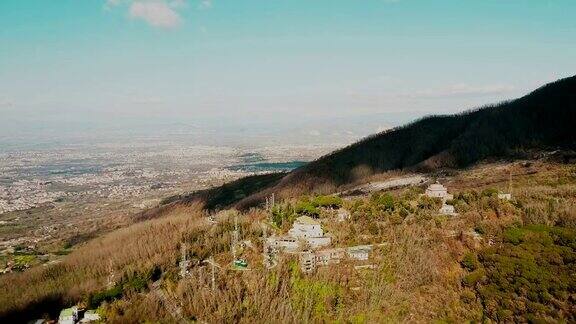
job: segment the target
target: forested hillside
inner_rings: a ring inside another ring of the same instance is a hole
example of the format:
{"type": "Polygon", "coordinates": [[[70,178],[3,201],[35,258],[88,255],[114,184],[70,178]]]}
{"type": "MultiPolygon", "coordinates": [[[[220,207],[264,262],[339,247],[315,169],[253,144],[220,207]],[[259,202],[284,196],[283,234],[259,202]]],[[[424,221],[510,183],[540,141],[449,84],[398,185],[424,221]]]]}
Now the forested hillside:
{"type": "Polygon", "coordinates": [[[283,193],[288,196],[300,193],[330,191],[342,185],[373,174],[395,169],[416,168],[423,170],[442,167],[462,167],[487,158],[516,157],[532,150],[576,149],[576,75],[544,86],[519,99],[487,106],[460,114],[447,116],[430,116],[401,127],[372,136],[321,158],[294,171],[285,177],[277,186],[243,201],[239,206],[250,206],[270,192],[283,193]]]}

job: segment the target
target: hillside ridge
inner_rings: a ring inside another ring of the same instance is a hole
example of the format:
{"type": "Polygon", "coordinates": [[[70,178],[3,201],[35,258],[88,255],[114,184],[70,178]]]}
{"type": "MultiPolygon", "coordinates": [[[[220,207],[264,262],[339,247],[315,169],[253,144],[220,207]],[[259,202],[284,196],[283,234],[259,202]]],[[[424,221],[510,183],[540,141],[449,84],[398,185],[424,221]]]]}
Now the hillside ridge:
{"type": "Polygon", "coordinates": [[[522,157],[526,151],[563,149],[574,150],[576,146],[576,76],[571,76],[545,85],[520,98],[482,107],[452,115],[435,115],[424,117],[408,124],[367,137],[355,143],[324,156],[293,171],[281,179],[279,183],[240,201],[236,206],[240,208],[250,207],[262,201],[263,197],[274,192],[285,198],[304,193],[334,193],[338,187],[371,175],[392,170],[412,169],[418,171],[426,172],[445,167],[464,167],[488,158],[522,157]]]}

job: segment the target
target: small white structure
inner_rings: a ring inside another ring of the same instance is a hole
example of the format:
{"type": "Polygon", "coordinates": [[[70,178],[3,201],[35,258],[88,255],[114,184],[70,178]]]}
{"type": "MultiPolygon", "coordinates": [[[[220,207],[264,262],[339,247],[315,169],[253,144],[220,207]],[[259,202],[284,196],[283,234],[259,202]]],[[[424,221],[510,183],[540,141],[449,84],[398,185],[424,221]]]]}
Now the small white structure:
{"type": "Polygon", "coordinates": [[[93,322],[100,321],[100,315],[93,310],[87,310],[84,315],[83,319],[79,321],[81,322],[79,323],[88,323],[93,322]]]}
{"type": "Polygon", "coordinates": [[[498,196],[499,199],[506,200],[510,201],[512,199],[512,195],[509,193],[499,193],[498,196]]]}
{"type": "Polygon", "coordinates": [[[359,246],[355,246],[347,248],[347,252],[349,257],[352,259],[358,260],[359,261],[363,261],[368,260],[370,252],[372,251],[372,245],[361,245],[359,246]]]}
{"type": "Polygon", "coordinates": [[[425,192],[425,195],[432,198],[440,198],[444,201],[448,200],[453,198],[453,195],[449,194],[446,187],[437,182],[428,187],[425,192]]]}
{"type": "Polygon", "coordinates": [[[458,214],[455,211],[455,210],[454,206],[443,203],[443,204],[439,211],[440,214],[453,216],[458,214]]]}
{"type": "Polygon", "coordinates": [[[78,309],[75,305],[73,307],[65,309],[63,309],[60,313],[58,320],[58,324],[75,324],[78,320],[78,309]]]}
{"type": "MultiPolygon", "coordinates": [[[[315,249],[326,246],[331,245],[331,238],[323,235],[324,233],[319,222],[307,216],[303,216],[296,219],[287,236],[275,237],[266,238],[264,242],[264,251],[263,251],[265,263],[271,266],[274,265],[275,255],[280,252],[293,253],[303,249],[315,249]]],[[[313,267],[315,267],[315,261],[313,252],[309,252],[314,263],[313,267]]]]}
{"type": "Polygon", "coordinates": [[[448,193],[447,188],[437,182],[431,185],[425,190],[425,195],[432,198],[440,198],[442,201],[442,205],[439,211],[438,210],[439,214],[453,216],[457,215],[454,206],[445,203],[449,200],[453,199],[453,195],[448,193]]]}

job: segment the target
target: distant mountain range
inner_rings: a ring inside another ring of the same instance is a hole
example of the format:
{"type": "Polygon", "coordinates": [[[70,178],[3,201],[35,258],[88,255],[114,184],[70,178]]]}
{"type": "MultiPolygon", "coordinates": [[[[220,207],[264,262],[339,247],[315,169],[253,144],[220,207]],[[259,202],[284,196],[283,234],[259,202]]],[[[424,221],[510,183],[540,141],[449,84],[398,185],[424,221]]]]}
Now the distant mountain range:
{"type": "Polygon", "coordinates": [[[225,192],[233,192],[236,199],[229,197],[223,198],[221,189],[214,189],[217,196],[205,191],[200,195],[187,197],[188,203],[194,197],[201,197],[210,206],[246,208],[262,202],[265,196],[275,193],[280,198],[315,192],[327,193],[336,191],[338,187],[374,174],[396,169],[410,169],[424,172],[447,167],[464,167],[489,158],[511,158],[523,156],[528,152],[538,150],[576,150],[576,75],[546,85],[521,98],[454,115],[429,116],[404,126],[378,133],[349,146],[322,157],[280,177],[266,177],[267,182],[255,177],[250,179],[258,181],[259,186],[249,186],[250,190],[243,191],[246,181],[229,184],[225,192]],[[226,203],[221,204],[209,198],[216,197],[226,203]]]}

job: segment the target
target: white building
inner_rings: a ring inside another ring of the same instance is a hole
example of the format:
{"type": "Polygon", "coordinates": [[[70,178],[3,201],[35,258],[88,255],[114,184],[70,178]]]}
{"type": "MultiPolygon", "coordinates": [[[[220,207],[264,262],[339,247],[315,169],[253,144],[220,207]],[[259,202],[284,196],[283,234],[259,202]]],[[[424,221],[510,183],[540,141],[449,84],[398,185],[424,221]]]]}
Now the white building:
{"type": "Polygon", "coordinates": [[[308,248],[316,249],[320,247],[331,245],[331,238],[323,235],[324,233],[319,222],[307,216],[303,216],[296,219],[292,227],[289,231],[287,236],[277,237],[271,237],[265,240],[264,253],[273,253],[282,251],[287,252],[294,252],[302,248],[308,248]]]}
{"type": "Polygon", "coordinates": [[[433,184],[432,184],[426,189],[425,194],[427,196],[433,198],[440,198],[444,201],[448,200],[453,198],[453,195],[449,194],[446,187],[437,182],[433,184]]]}
{"type": "Polygon", "coordinates": [[[453,216],[458,214],[455,212],[455,210],[454,206],[443,203],[443,204],[439,211],[440,214],[453,216]]]}
{"type": "Polygon", "coordinates": [[[300,245],[298,239],[291,237],[285,236],[283,237],[273,237],[267,238],[265,244],[264,248],[266,253],[274,253],[280,251],[292,252],[298,250],[300,245]]]}
{"type": "Polygon", "coordinates": [[[448,215],[452,216],[457,215],[454,206],[445,203],[449,200],[453,199],[453,195],[448,193],[447,188],[437,182],[431,185],[425,190],[425,195],[432,198],[440,198],[442,201],[442,205],[439,211],[438,210],[439,214],[448,215]]]}
{"type": "Polygon", "coordinates": [[[360,261],[364,261],[368,260],[370,251],[372,250],[372,245],[362,245],[360,246],[356,246],[345,248],[337,248],[314,251],[305,251],[300,254],[300,263],[301,269],[305,272],[309,272],[314,271],[317,267],[340,263],[343,259],[347,257],[352,260],[360,261]]]}
{"type": "Polygon", "coordinates": [[[349,257],[356,260],[363,261],[368,260],[369,256],[369,254],[372,250],[372,245],[362,245],[358,246],[355,246],[347,248],[347,252],[349,257]]]}
{"type": "Polygon", "coordinates": [[[300,238],[304,239],[312,237],[323,237],[323,231],[320,223],[310,217],[306,216],[301,216],[296,219],[288,233],[291,237],[300,238]]]}
{"type": "Polygon", "coordinates": [[[331,241],[330,237],[325,236],[320,223],[310,217],[306,216],[301,216],[296,219],[294,223],[292,228],[288,231],[289,236],[293,237],[306,242],[310,247],[314,249],[325,246],[330,245],[331,241]]]}

